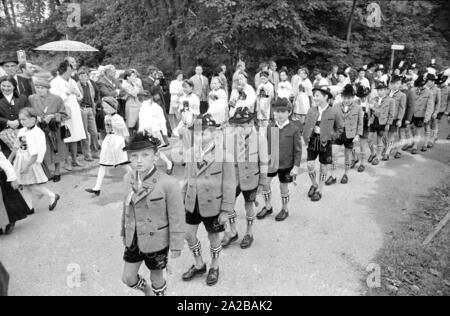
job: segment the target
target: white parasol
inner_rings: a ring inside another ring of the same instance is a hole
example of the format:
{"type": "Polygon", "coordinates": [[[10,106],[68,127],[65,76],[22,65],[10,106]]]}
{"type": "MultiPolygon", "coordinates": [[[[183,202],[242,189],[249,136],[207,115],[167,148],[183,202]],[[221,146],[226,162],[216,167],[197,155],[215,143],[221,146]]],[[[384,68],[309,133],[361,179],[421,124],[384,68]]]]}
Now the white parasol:
{"type": "Polygon", "coordinates": [[[95,48],[89,45],[80,42],[68,40],[61,40],[63,41],[58,41],[45,44],[35,49],[37,51],[46,51],[67,52],[98,52],[98,49],[95,48]]]}

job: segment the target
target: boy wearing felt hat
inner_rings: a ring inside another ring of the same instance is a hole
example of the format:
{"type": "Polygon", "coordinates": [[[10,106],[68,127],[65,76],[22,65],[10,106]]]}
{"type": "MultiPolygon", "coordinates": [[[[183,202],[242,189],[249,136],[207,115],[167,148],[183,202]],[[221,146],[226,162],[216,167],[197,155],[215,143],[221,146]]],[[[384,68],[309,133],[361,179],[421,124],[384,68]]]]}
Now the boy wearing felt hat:
{"type": "Polygon", "coordinates": [[[427,85],[433,95],[434,101],[434,109],[430,124],[429,131],[429,136],[427,132],[427,145],[428,149],[433,148],[435,143],[438,139],[438,116],[441,109],[441,89],[436,85],[436,81],[438,80],[437,76],[433,74],[428,74],[427,77],[428,81],[427,85]]]}
{"type": "Polygon", "coordinates": [[[138,133],[124,149],[128,154],[133,172],[130,176],[131,187],[125,201],[122,222],[122,235],[126,247],[124,257],[125,265],[123,275],[123,282],[131,288],[141,291],[147,296],[165,296],[167,286],[164,277],[164,270],[167,266],[169,250],[171,250],[172,258],[179,258],[184,245],[185,229],[184,210],[180,185],[177,180],[161,172],[156,169],[155,162],[158,158],[158,149],[161,144],[160,140],[152,137],[145,133],[138,133]],[[143,262],[151,272],[151,286],[147,285],[147,281],[139,275],[139,270],[143,262]]]}
{"type": "MultiPolygon", "coordinates": [[[[408,115],[406,123],[411,123],[413,130],[414,141],[412,146],[408,146],[405,150],[412,148],[411,154],[416,155],[418,152],[418,143],[422,134],[425,128],[429,130],[429,124],[434,111],[435,105],[435,101],[432,93],[426,86],[427,80],[424,76],[420,76],[415,82],[415,87],[411,91],[411,101],[414,105],[413,111],[411,111],[408,115]]],[[[422,147],[421,151],[425,152],[428,150],[426,142],[422,147]]]]}
{"type": "Polygon", "coordinates": [[[392,125],[393,125],[395,112],[395,102],[389,95],[389,87],[383,82],[378,82],[376,87],[377,91],[377,97],[375,97],[371,105],[371,111],[369,123],[369,145],[371,153],[368,162],[374,166],[379,165],[381,156],[385,160],[387,160],[386,152],[387,144],[386,138],[392,125]]]}
{"type": "MultiPolygon", "coordinates": [[[[294,182],[299,173],[302,152],[301,135],[299,127],[295,124],[290,122],[289,118],[292,113],[292,104],[286,99],[278,99],[273,106],[275,122],[269,126],[267,131],[268,145],[268,154],[270,158],[270,164],[268,170],[268,180],[259,182],[263,185],[263,193],[266,206],[256,217],[261,220],[273,213],[271,199],[272,195],[271,186],[271,180],[278,176],[280,183],[280,188],[282,204],[282,210],[276,217],[276,221],[281,222],[285,220],[289,217],[289,205],[290,199],[289,184],[294,182]]],[[[264,177],[259,180],[265,180],[264,177]]]]}
{"type": "Polygon", "coordinates": [[[332,109],[331,103],[334,99],[329,86],[325,85],[316,87],[313,91],[314,93],[314,101],[317,106],[310,109],[307,116],[303,137],[306,145],[308,146],[308,167],[309,175],[312,181],[312,185],[308,193],[308,197],[314,202],[319,202],[322,198],[323,188],[327,179],[329,165],[333,163],[332,142],[339,138],[344,130],[344,124],[342,116],[332,109]],[[320,164],[320,177],[318,184],[315,166],[316,159],[319,158],[320,164]]]}
{"type": "Polygon", "coordinates": [[[190,130],[193,139],[192,144],[188,151],[185,179],[182,191],[185,203],[187,230],[186,239],[195,259],[195,263],[183,276],[183,280],[187,282],[207,272],[207,266],[203,259],[201,244],[198,238],[199,225],[203,223],[208,234],[212,259],[206,282],[209,287],[217,284],[219,280],[219,259],[222,248],[222,234],[225,229],[224,227],[234,209],[236,189],[236,179],[234,163],[226,156],[226,149],[223,131],[218,129],[219,125],[213,120],[210,114],[200,115],[190,130]]]}
{"type": "MultiPolygon", "coordinates": [[[[333,108],[337,115],[341,116],[344,123],[344,131],[339,138],[335,141],[335,145],[333,147],[333,159],[331,176],[326,184],[331,185],[336,183],[336,179],[334,173],[336,169],[337,159],[337,153],[341,146],[345,146],[345,173],[341,181],[341,184],[347,184],[349,180],[348,175],[349,170],[351,169],[353,156],[354,142],[359,142],[359,137],[364,137],[364,114],[360,105],[355,97],[355,92],[352,85],[347,85],[341,95],[342,97],[342,102],[334,105],[333,108]]],[[[363,87],[367,86],[361,85],[363,87]]]]}
{"type": "MultiPolygon", "coordinates": [[[[236,199],[242,194],[245,200],[245,206],[247,221],[247,231],[240,245],[242,249],[247,249],[251,247],[254,241],[253,232],[253,226],[256,216],[254,206],[259,188],[266,184],[267,180],[267,167],[268,161],[266,131],[257,133],[255,123],[256,114],[250,112],[248,108],[239,108],[234,115],[229,121],[230,126],[226,130],[226,138],[230,137],[233,141],[236,181],[236,199]]],[[[225,235],[222,245],[225,249],[231,244],[239,239],[236,222],[237,218],[236,208],[230,217],[230,232],[225,235]]],[[[260,78],[264,78],[262,74],[260,78]]]]}
{"type": "Polygon", "coordinates": [[[389,160],[390,155],[392,150],[395,159],[401,159],[401,154],[398,150],[399,145],[400,141],[400,130],[406,112],[407,98],[406,94],[401,91],[402,81],[402,77],[394,75],[391,80],[391,87],[390,96],[395,102],[393,117],[394,119],[389,131],[388,136],[389,144],[384,157],[385,160],[389,160]],[[394,143],[397,142],[397,144],[394,143]]]}

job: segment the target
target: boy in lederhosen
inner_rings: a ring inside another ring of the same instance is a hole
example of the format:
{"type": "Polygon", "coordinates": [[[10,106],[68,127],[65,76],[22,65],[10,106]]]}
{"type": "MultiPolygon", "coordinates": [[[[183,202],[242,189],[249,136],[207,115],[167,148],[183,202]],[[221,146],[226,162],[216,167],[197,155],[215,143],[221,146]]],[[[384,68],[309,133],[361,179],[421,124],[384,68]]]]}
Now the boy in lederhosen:
{"type": "Polygon", "coordinates": [[[365,172],[366,168],[365,166],[366,158],[366,151],[368,147],[369,125],[369,116],[370,112],[369,97],[371,93],[371,89],[367,87],[363,86],[359,86],[357,89],[356,95],[359,100],[359,104],[363,113],[363,134],[358,137],[356,143],[358,144],[360,151],[359,155],[357,155],[355,150],[353,150],[353,156],[352,169],[359,163],[358,172],[361,173],[365,172]]]}
{"type": "Polygon", "coordinates": [[[289,217],[289,207],[290,197],[289,184],[293,183],[298,175],[301,162],[302,148],[300,130],[298,126],[289,120],[292,113],[292,104],[286,99],[278,99],[273,106],[275,122],[270,125],[267,130],[268,148],[268,153],[270,160],[268,175],[268,180],[263,187],[263,194],[265,202],[265,206],[262,211],[258,213],[257,217],[260,221],[273,213],[271,182],[274,178],[278,176],[280,183],[280,188],[282,204],[282,209],[275,219],[278,223],[284,221],[289,217]]]}
{"type": "Polygon", "coordinates": [[[203,223],[208,234],[212,259],[206,282],[208,286],[213,286],[219,282],[219,259],[222,248],[223,233],[227,222],[234,209],[236,189],[236,180],[234,163],[227,158],[224,134],[210,114],[205,114],[198,117],[194,125],[190,130],[193,135],[193,141],[188,155],[183,192],[185,200],[187,230],[186,239],[195,259],[195,263],[183,276],[184,281],[191,281],[197,276],[205,274],[208,268],[202,257],[202,250],[198,235],[199,225],[203,223]]]}
{"type": "Polygon", "coordinates": [[[156,296],[164,296],[167,288],[164,274],[168,261],[169,248],[172,253],[172,258],[179,258],[184,245],[185,230],[184,211],[180,185],[177,180],[156,169],[155,162],[158,158],[158,151],[161,141],[146,134],[140,133],[135,136],[124,150],[128,152],[133,172],[130,176],[131,189],[124,204],[124,210],[122,220],[122,235],[126,249],[124,256],[125,265],[123,275],[123,282],[131,288],[141,291],[149,297],[152,293],[156,296]],[[138,274],[143,261],[151,273],[151,287],[147,285],[147,281],[138,274]]]}
{"type": "Polygon", "coordinates": [[[333,97],[329,86],[318,86],[313,90],[316,107],[311,108],[307,115],[303,136],[305,143],[308,147],[308,170],[312,182],[312,186],[308,193],[308,197],[314,202],[319,202],[322,198],[323,188],[327,179],[328,169],[333,161],[332,142],[340,137],[344,129],[344,124],[342,116],[332,109],[331,104],[333,97]],[[317,180],[317,175],[315,167],[315,161],[319,157],[320,165],[320,171],[319,184],[317,180]]]}
{"type": "Polygon", "coordinates": [[[271,105],[273,102],[275,91],[274,93],[274,88],[273,84],[269,80],[269,72],[263,70],[260,75],[260,83],[257,89],[256,93],[257,97],[256,106],[257,119],[259,128],[266,129],[269,125],[271,117],[271,105]]]}
{"type": "MultiPolygon", "coordinates": [[[[245,206],[247,221],[247,230],[240,246],[243,250],[250,248],[254,241],[253,230],[253,226],[256,216],[254,207],[258,191],[267,181],[267,168],[268,162],[266,133],[262,132],[258,133],[255,126],[255,122],[256,114],[250,112],[249,108],[239,108],[234,115],[229,121],[230,126],[226,130],[226,139],[232,138],[233,142],[234,156],[236,176],[236,199],[242,193],[245,200],[245,206]]],[[[236,221],[237,217],[236,208],[230,217],[230,232],[225,234],[222,246],[226,248],[239,239],[236,221]]],[[[261,78],[265,78],[262,73],[261,78]]]]}
{"type": "Polygon", "coordinates": [[[406,94],[401,91],[402,81],[402,77],[394,75],[391,80],[391,91],[389,96],[395,101],[395,104],[393,116],[393,120],[392,124],[388,133],[388,146],[385,154],[383,158],[384,161],[388,161],[392,153],[395,159],[401,159],[401,153],[399,152],[400,140],[400,129],[406,112],[407,98],[406,94]]]}
{"type": "Polygon", "coordinates": [[[363,132],[364,114],[360,105],[355,98],[355,94],[353,86],[349,84],[345,86],[343,91],[341,94],[342,102],[334,105],[333,108],[337,115],[341,116],[344,123],[344,130],[340,137],[335,140],[333,147],[333,159],[331,176],[326,183],[328,186],[336,183],[336,179],[334,173],[336,169],[338,153],[341,147],[344,146],[345,150],[345,173],[341,180],[341,184],[348,184],[349,179],[348,177],[348,173],[352,166],[354,142],[359,142],[359,137],[363,136],[363,132]]]}
{"type": "Polygon", "coordinates": [[[433,94],[434,102],[434,109],[430,124],[429,131],[429,135],[427,132],[427,148],[431,150],[438,139],[438,126],[439,124],[438,119],[439,113],[441,109],[441,89],[436,84],[438,79],[436,75],[432,74],[427,74],[428,80],[427,86],[433,94]]]}
{"type": "MultiPolygon", "coordinates": [[[[432,93],[426,86],[428,79],[424,76],[420,76],[415,82],[415,87],[411,91],[412,104],[414,105],[414,109],[410,115],[409,113],[408,122],[411,117],[411,120],[414,140],[413,141],[411,153],[414,155],[418,154],[419,143],[424,136],[422,135],[425,129],[429,130],[429,124],[431,120],[433,113],[435,104],[434,98],[432,93]]],[[[426,141],[427,139],[425,136],[425,141],[422,147],[421,151],[425,152],[428,150],[426,141]]]]}
{"type": "Polygon", "coordinates": [[[437,137],[439,133],[439,129],[443,116],[444,118],[444,115],[448,116],[450,113],[450,89],[448,85],[447,84],[448,76],[445,76],[442,72],[438,77],[436,84],[440,89],[441,91],[441,104],[439,113],[437,117],[438,122],[437,123],[437,124],[435,133],[437,137]]]}
{"type": "Polygon", "coordinates": [[[406,96],[406,106],[405,113],[400,130],[401,144],[403,147],[400,149],[403,151],[407,151],[413,148],[413,143],[412,134],[411,123],[414,113],[415,107],[413,93],[413,89],[415,80],[411,76],[407,75],[405,79],[402,80],[402,91],[406,96]]]}
{"type": "Polygon", "coordinates": [[[383,82],[378,82],[376,87],[377,91],[377,95],[371,104],[371,112],[369,126],[369,144],[371,155],[368,160],[373,166],[380,165],[379,157],[383,156],[383,160],[386,160],[385,154],[387,147],[387,137],[394,120],[395,102],[389,95],[389,87],[383,82]]]}

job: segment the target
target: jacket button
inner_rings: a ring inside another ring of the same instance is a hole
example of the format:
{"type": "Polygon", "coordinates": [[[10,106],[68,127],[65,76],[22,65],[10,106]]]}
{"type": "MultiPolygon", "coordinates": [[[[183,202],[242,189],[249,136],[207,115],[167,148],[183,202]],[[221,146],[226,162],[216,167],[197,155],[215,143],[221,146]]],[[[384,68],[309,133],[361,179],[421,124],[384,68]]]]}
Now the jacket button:
{"type": "Polygon", "coordinates": [[[155,235],[155,234],[153,232],[148,235],[153,236],[155,235]]]}

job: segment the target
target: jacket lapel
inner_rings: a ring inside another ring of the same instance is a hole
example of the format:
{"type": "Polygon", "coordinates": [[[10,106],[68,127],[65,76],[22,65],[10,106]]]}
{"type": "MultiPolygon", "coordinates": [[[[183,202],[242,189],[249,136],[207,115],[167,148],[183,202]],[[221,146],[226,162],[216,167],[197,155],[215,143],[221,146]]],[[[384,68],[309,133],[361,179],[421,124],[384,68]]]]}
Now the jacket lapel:
{"type": "Polygon", "coordinates": [[[215,145],[213,141],[211,146],[210,144],[204,153],[202,149],[201,160],[203,161],[198,161],[196,162],[197,172],[197,176],[199,176],[205,172],[215,161],[214,156],[208,154],[210,153],[215,149],[215,145]]]}
{"type": "MultiPolygon", "coordinates": [[[[159,174],[155,167],[154,171],[143,180],[142,187],[135,193],[131,199],[133,203],[133,204],[137,204],[153,192],[159,179],[159,174]]],[[[138,181],[137,180],[133,178],[134,181],[138,181]]]]}

